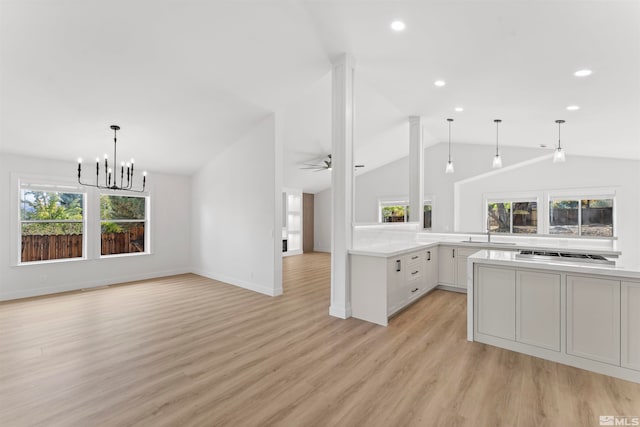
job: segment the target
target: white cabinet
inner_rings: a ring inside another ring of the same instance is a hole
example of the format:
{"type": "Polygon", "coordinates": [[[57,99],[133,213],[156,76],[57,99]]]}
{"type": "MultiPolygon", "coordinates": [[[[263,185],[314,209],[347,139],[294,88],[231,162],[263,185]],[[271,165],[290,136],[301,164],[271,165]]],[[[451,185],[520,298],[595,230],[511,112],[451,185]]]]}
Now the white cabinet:
{"type": "Polygon", "coordinates": [[[450,246],[440,246],[438,252],[438,280],[439,284],[449,286],[456,286],[456,274],[457,270],[456,257],[457,248],[450,246]]]}
{"type": "Polygon", "coordinates": [[[475,319],[476,329],[478,333],[511,340],[515,340],[515,270],[511,269],[483,266],[479,266],[478,271],[478,276],[474,291],[475,309],[475,319]]]}
{"type": "Polygon", "coordinates": [[[389,258],[364,255],[351,255],[351,290],[352,312],[353,317],[379,324],[384,326],[388,325],[388,318],[435,287],[437,279],[437,270],[434,266],[438,257],[433,257],[434,249],[423,249],[399,256],[389,258]]]}
{"type": "Polygon", "coordinates": [[[404,263],[406,267],[405,272],[406,294],[407,301],[412,301],[425,293],[426,289],[425,285],[426,285],[424,273],[425,267],[426,252],[416,252],[404,256],[404,263]]]}
{"type": "Polygon", "coordinates": [[[516,271],[516,341],[560,352],[561,346],[560,340],[561,328],[561,274],[546,273],[529,271],[516,271]]]}
{"type": "Polygon", "coordinates": [[[386,281],[387,291],[387,315],[391,315],[400,309],[404,303],[405,297],[404,274],[402,257],[387,259],[386,281]]]}
{"type": "Polygon", "coordinates": [[[476,248],[466,248],[462,247],[456,249],[456,274],[455,285],[460,288],[464,288],[465,290],[468,288],[467,279],[467,265],[468,257],[480,250],[476,248]]]}
{"type": "Polygon", "coordinates": [[[640,282],[622,282],[621,289],[621,366],[640,371],[640,312],[637,307],[640,307],[640,282]]]}
{"type": "Polygon", "coordinates": [[[584,358],[620,366],[620,328],[621,324],[620,307],[620,281],[589,277],[567,275],[567,353],[584,358]]]}
{"type": "Polygon", "coordinates": [[[425,282],[426,292],[436,287],[438,283],[438,252],[437,248],[433,248],[426,251],[425,268],[425,282]]]}

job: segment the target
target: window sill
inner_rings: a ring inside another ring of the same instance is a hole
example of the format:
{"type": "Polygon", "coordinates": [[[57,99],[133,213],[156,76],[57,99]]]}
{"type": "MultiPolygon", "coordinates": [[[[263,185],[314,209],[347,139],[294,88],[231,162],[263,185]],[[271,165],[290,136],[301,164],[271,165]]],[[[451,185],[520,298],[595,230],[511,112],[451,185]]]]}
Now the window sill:
{"type": "Polygon", "coordinates": [[[65,263],[85,261],[89,259],[85,257],[78,257],[76,258],[65,258],[50,260],[37,261],[23,262],[19,262],[12,267],[22,267],[38,265],[54,264],[65,263]]]}
{"type": "Polygon", "coordinates": [[[132,257],[149,255],[153,254],[150,252],[137,252],[133,253],[126,253],[118,254],[104,255],[100,255],[98,259],[102,260],[103,259],[108,259],[121,258],[132,257]]]}

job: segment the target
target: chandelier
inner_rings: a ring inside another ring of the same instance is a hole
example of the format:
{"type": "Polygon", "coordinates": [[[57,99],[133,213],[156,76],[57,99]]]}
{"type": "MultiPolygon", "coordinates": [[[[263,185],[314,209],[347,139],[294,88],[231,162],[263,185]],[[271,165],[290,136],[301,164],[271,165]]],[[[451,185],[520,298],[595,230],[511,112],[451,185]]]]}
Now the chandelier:
{"type": "MultiPolygon", "coordinates": [[[[100,185],[100,157],[96,158],[96,180],[95,184],[84,183],[81,179],[82,163],[82,159],[78,158],[78,183],[82,185],[95,187],[100,189],[117,190],[135,192],[144,192],[146,185],[146,172],[143,172],[142,185],[141,189],[134,189],[134,160],[133,158],[128,162],[121,161],[120,180],[119,186],[117,180],[117,169],[115,171],[110,167],[108,155],[104,154],[104,184],[100,185]],[[125,173],[126,166],[126,175],[125,173]]],[[[110,127],[114,132],[114,143],[113,166],[117,168],[117,160],[116,156],[117,152],[117,132],[121,128],[117,125],[111,125],[110,127]]]]}

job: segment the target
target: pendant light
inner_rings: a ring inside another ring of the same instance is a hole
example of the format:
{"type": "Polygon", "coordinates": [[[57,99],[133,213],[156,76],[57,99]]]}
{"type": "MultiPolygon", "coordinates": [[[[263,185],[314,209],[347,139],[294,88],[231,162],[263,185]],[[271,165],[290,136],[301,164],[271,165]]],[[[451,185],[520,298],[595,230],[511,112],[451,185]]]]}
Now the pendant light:
{"type": "Polygon", "coordinates": [[[561,146],[561,140],[560,136],[561,136],[560,132],[561,124],[565,123],[565,120],[557,120],[554,122],[558,124],[558,145],[554,154],[553,158],[553,162],[555,163],[559,163],[564,162],[566,161],[565,154],[565,153],[561,146]]]}
{"type": "Polygon", "coordinates": [[[448,161],[446,166],[445,173],[448,174],[454,173],[454,167],[451,158],[451,123],[455,120],[451,118],[447,118],[448,124],[449,137],[448,146],[448,161]]]}
{"type": "Polygon", "coordinates": [[[497,169],[502,167],[502,161],[501,156],[499,151],[498,132],[499,123],[501,123],[501,119],[495,119],[494,121],[496,124],[496,153],[493,159],[492,168],[497,169]]]}

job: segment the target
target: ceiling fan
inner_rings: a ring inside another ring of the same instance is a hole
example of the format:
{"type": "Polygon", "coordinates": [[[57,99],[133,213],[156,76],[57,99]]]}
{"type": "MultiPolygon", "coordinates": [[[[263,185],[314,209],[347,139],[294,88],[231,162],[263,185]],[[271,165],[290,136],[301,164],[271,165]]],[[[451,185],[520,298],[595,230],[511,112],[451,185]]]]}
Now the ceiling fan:
{"type": "MultiPolygon", "coordinates": [[[[304,167],[299,168],[301,169],[308,170],[312,170],[315,172],[326,170],[332,170],[332,155],[328,154],[326,158],[321,160],[320,163],[303,163],[304,167]]],[[[366,165],[359,164],[353,166],[356,168],[362,168],[366,165]]]]}

